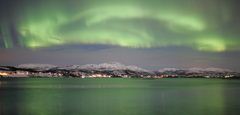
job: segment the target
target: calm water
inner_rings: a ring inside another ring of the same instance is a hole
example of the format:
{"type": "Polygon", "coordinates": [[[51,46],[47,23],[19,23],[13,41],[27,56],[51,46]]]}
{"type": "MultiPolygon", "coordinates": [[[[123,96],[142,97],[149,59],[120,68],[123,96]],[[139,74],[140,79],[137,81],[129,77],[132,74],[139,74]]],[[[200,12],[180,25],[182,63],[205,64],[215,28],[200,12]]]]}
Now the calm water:
{"type": "Polygon", "coordinates": [[[10,114],[13,115],[240,115],[240,80],[203,79],[160,79],[156,80],[136,79],[85,79],[63,78],[11,78],[6,79],[0,78],[0,115],[10,114]]]}

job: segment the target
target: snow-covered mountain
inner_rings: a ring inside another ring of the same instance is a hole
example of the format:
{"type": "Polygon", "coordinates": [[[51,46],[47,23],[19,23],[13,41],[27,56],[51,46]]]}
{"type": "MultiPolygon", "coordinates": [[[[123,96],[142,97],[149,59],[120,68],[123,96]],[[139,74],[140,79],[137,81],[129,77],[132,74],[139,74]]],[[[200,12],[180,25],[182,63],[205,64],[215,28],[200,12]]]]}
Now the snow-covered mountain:
{"type": "Polygon", "coordinates": [[[192,68],[184,69],[170,68],[164,68],[157,71],[160,72],[173,72],[180,71],[184,71],[188,73],[196,73],[211,72],[221,72],[219,73],[226,72],[234,72],[232,70],[219,68],[202,68],[194,67],[192,68]]]}
{"type": "MultiPolygon", "coordinates": [[[[109,62],[111,63],[94,64],[78,65],[74,65],[68,66],[58,67],[54,65],[48,64],[23,64],[16,66],[18,68],[31,69],[46,70],[54,68],[70,70],[84,69],[85,70],[128,70],[137,71],[146,72],[150,72],[152,71],[148,70],[132,65],[125,65],[118,62],[109,62]]],[[[186,69],[170,68],[164,68],[157,71],[160,72],[167,72],[173,71],[171,72],[178,71],[183,71],[195,73],[208,72],[232,72],[232,71],[228,69],[216,68],[202,68],[195,67],[186,69]]]]}
{"type": "Polygon", "coordinates": [[[48,64],[23,64],[16,66],[17,68],[30,69],[42,70],[46,70],[54,68],[58,67],[57,66],[48,64]]]}
{"type": "Polygon", "coordinates": [[[95,64],[90,64],[84,65],[79,67],[79,69],[84,69],[99,70],[128,70],[137,71],[150,72],[150,71],[143,69],[133,65],[127,66],[117,62],[113,62],[109,63],[95,64]]]}
{"type": "Polygon", "coordinates": [[[186,71],[194,73],[198,73],[207,72],[220,72],[218,73],[227,72],[232,72],[232,71],[228,69],[216,68],[190,68],[186,70],[186,71]]]}
{"type": "Polygon", "coordinates": [[[164,68],[157,71],[159,72],[163,72],[172,71],[176,71],[181,69],[173,68],[164,68]]]}
{"type": "Polygon", "coordinates": [[[128,70],[135,71],[146,72],[150,72],[149,70],[143,69],[133,65],[127,66],[117,62],[110,62],[110,63],[94,64],[78,65],[74,65],[63,67],[59,67],[60,69],[73,70],[80,70],[78,69],[83,70],[110,70],[108,71],[113,70],[111,71],[116,70],[128,70]]]}
{"type": "Polygon", "coordinates": [[[140,68],[136,66],[132,65],[126,65],[116,62],[112,62],[110,63],[95,64],[79,65],[75,65],[58,67],[58,66],[47,64],[23,64],[13,67],[15,66],[0,66],[0,72],[6,72],[10,74],[12,74],[12,76],[19,76],[16,74],[20,73],[23,77],[23,75],[30,76],[47,76],[64,77],[68,76],[69,77],[82,77],[80,78],[89,77],[126,77],[133,78],[131,77],[142,78],[152,78],[173,77],[203,77],[222,78],[235,77],[239,78],[240,74],[227,69],[215,68],[191,68],[187,69],[167,68],[161,69],[157,71],[152,71],[140,68]]]}
{"type": "MultiPolygon", "coordinates": [[[[58,67],[54,65],[48,64],[22,64],[15,67],[19,68],[28,69],[45,70],[53,69],[53,68],[69,70],[113,70],[128,70],[142,72],[147,72],[151,73],[152,71],[144,69],[141,68],[133,65],[127,65],[129,66],[116,62],[109,62],[111,63],[94,64],[78,65],[74,65],[68,66],[58,67]]],[[[232,71],[228,69],[216,68],[202,68],[195,67],[186,69],[170,68],[164,68],[157,71],[158,72],[169,72],[184,71],[188,73],[194,73],[211,72],[232,72],[232,71]]]]}

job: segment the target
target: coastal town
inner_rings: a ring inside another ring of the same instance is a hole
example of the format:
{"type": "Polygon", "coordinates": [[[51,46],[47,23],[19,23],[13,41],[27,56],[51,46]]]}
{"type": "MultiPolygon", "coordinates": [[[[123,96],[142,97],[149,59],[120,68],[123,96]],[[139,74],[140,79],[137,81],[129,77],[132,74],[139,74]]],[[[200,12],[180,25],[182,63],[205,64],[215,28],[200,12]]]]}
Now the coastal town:
{"type": "Polygon", "coordinates": [[[210,78],[219,78],[232,79],[236,79],[240,78],[240,74],[236,72],[233,72],[228,70],[208,68],[209,69],[192,68],[187,70],[179,69],[174,69],[172,68],[155,71],[146,70],[135,66],[127,66],[117,63],[105,63],[103,64],[95,65],[93,64],[81,66],[79,66],[73,65],[75,66],[60,67],[49,65],[34,65],[12,66],[1,66],[0,69],[0,77],[20,77],[18,78],[25,77],[66,77],[87,78],[157,78],[210,78]]]}

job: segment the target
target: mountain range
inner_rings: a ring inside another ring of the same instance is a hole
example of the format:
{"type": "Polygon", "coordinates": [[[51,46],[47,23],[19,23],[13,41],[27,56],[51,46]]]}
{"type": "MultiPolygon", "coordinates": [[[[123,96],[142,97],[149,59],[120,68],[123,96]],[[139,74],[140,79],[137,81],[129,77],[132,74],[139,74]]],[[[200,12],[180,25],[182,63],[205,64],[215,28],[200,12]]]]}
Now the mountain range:
{"type": "Polygon", "coordinates": [[[155,71],[148,70],[132,65],[127,66],[117,62],[110,62],[112,63],[92,64],[82,65],[58,66],[47,64],[23,64],[16,66],[0,66],[0,72],[0,76],[21,77],[78,77],[82,78],[91,77],[111,77],[132,78],[163,78],[168,77],[166,78],[190,77],[194,77],[215,78],[237,78],[239,77],[239,73],[231,71],[232,70],[217,68],[194,68],[184,69],[170,68],[166,68],[155,71]]]}

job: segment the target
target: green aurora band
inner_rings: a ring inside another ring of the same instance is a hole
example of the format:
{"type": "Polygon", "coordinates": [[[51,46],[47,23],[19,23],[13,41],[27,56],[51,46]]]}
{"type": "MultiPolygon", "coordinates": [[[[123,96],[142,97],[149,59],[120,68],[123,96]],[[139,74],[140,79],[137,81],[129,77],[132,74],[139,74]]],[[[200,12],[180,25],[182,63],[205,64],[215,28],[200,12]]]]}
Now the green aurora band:
{"type": "MultiPolygon", "coordinates": [[[[116,1],[112,0],[78,1],[53,0],[51,1],[39,2],[38,5],[23,5],[21,10],[17,12],[18,15],[16,28],[20,38],[19,43],[21,46],[31,49],[35,49],[60,45],[75,44],[94,44],[113,45],[132,48],[157,48],[174,46],[181,47],[187,47],[195,49],[199,51],[218,52],[231,51],[240,50],[238,36],[222,32],[223,27],[220,25],[230,23],[232,18],[231,5],[222,0],[214,0],[210,1],[204,0],[200,2],[197,0],[160,0],[156,1],[152,0],[128,0],[116,1]],[[204,4],[210,4],[210,7],[208,12],[204,9],[204,4]],[[218,5],[211,5],[215,3],[218,5]]],[[[8,26],[1,24],[1,32],[4,33],[3,39],[5,48],[9,48],[14,47],[8,30],[8,26]]]]}

